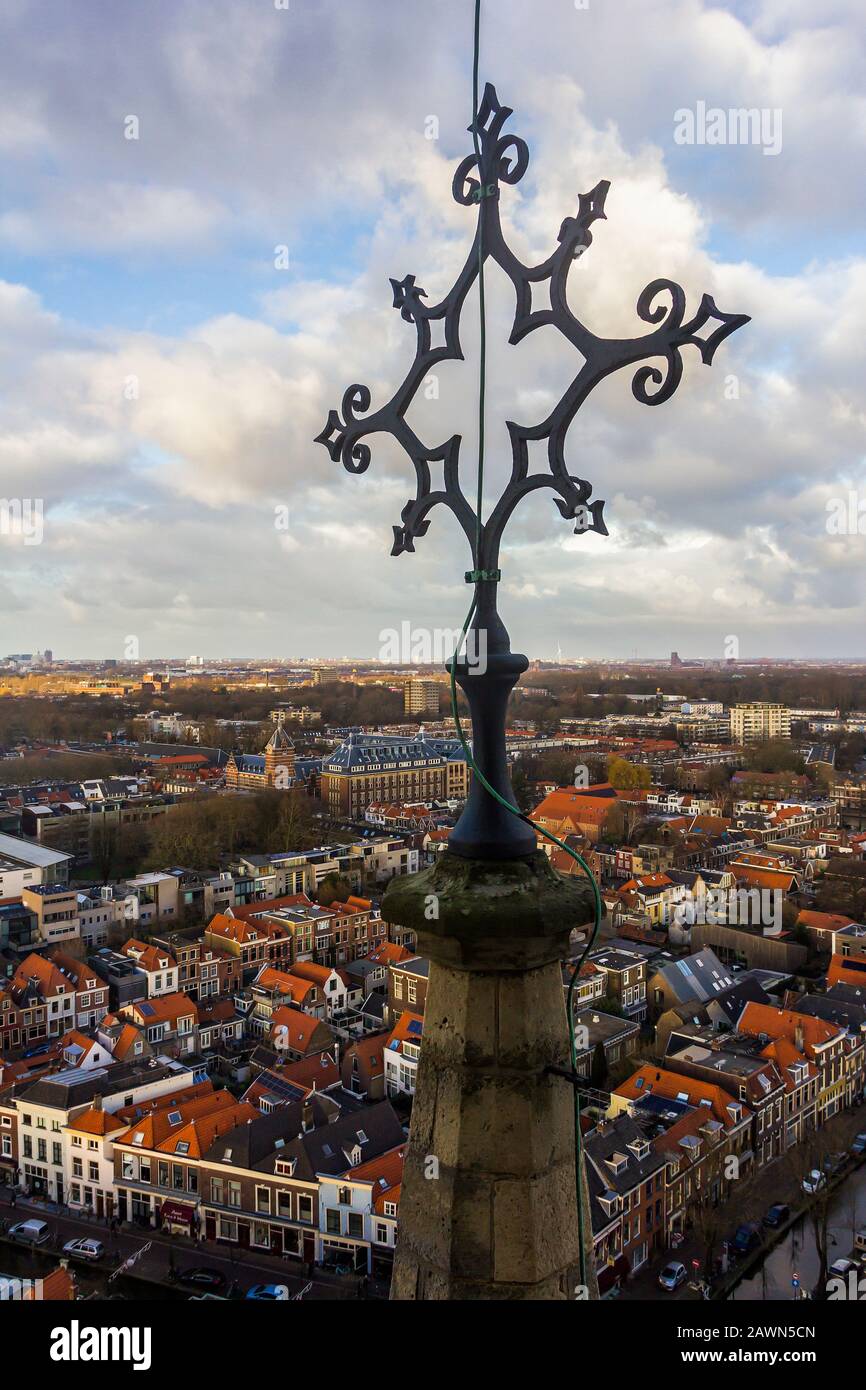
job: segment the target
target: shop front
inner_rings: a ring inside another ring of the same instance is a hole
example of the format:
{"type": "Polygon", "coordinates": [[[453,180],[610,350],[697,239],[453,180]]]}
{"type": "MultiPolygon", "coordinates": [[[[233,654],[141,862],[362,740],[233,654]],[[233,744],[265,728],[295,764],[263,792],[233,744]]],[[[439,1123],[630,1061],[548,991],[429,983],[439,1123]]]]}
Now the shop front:
{"type": "Polygon", "coordinates": [[[170,1199],[162,1201],[159,1217],[159,1223],[163,1231],[173,1235],[190,1236],[194,1233],[196,1221],[196,1209],[194,1205],[170,1199]]]}
{"type": "Polygon", "coordinates": [[[368,1273],[368,1246],[365,1242],[325,1235],[322,1239],[321,1263],[323,1267],[356,1273],[368,1273]]]}

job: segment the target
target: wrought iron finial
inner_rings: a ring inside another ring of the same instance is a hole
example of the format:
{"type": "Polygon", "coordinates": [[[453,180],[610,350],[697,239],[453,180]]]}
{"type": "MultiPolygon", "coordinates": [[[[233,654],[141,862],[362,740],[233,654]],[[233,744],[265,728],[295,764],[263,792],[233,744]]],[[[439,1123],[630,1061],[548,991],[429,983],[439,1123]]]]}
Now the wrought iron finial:
{"type": "Polygon", "coordinates": [[[368,416],[371,400],[368,387],[354,383],[344,394],[340,411],[332,409],[318,441],[352,474],[366,471],[372,452],[363,440],[377,433],[388,433],[404,448],[416,471],[416,495],[403,506],[400,526],[394,526],[393,556],[414,551],[416,541],[428,531],[430,512],[441,502],[455,514],[470,543],[475,570],[496,571],[503,531],[517,503],[532,491],[550,488],[561,517],[575,522],[575,532],[595,531],[606,536],[602,500],[591,501],[592,484],[569,472],[565,458],[566,434],[580,406],[604,376],[642,361],[632,380],[632,393],[641,404],[656,406],[671,398],[682,377],[682,347],[694,345],[708,366],[721,342],[750,319],[748,315],[723,313],[705,293],[696,314],[685,323],[686,293],[670,279],[654,279],[639,296],[636,315],[653,331],[630,339],[605,339],[591,332],[575,315],[567,303],[568,275],[575,260],[593,243],[592,224],[606,218],[607,180],[579,196],[576,214],[563,219],[552,255],[535,266],[524,265],[505,243],[498,206],[501,184],[517,184],[528,168],[529,150],[521,136],[502,132],[513,111],[500,103],[495,88],[488,82],[470,131],[478,138],[480,155],[470,154],[457,166],[452,187],[454,199],[464,206],[479,205],[475,240],[454,286],[440,302],[429,305],[413,274],[391,280],[394,307],[416,328],[416,352],[406,376],[390,400],[368,416]],[[539,327],[553,325],[584,359],[562,397],[543,421],[528,424],[506,421],[512,448],[511,478],[486,521],[478,516],[459,483],[460,435],[429,447],[406,422],[406,414],[421,384],[438,362],[463,359],[459,333],[461,310],[478,274],[478,238],[481,234],[483,259],[491,259],[506,273],[515,290],[515,314],[508,342],[516,344],[539,327]],[[528,474],[528,443],[547,439],[548,473],[528,474]],[[532,286],[549,285],[549,306],[532,309],[532,286]],[[431,490],[430,463],[444,460],[444,488],[431,490]],[[431,347],[431,324],[443,324],[444,344],[431,347]],[[717,326],[704,338],[698,332],[712,321],[717,326]]]}
{"type": "Polygon", "coordinates": [[[394,308],[416,329],[415,357],[392,398],[370,414],[371,394],[366,386],[354,383],[345,391],[339,411],[332,409],[318,441],[351,473],[364,473],[372,458],[366,439],[377,433],[390,434],[404,450],[415,468],[416,492],[402,508],[391,554],[411,553],[428,530],[430,512],[441,503],[454,513],[469,542],[474,566],[466,577],[475,583],[472,629],[477,653],[482,640],[486,656],[483,668],[456,657],[452,670],[468,699],[473,721],[473,762],[497,796],[491,796],[474,777],[468,803],[449,841],[449,850],[469,858],[515,859],[535,852],[535,832],[507,809],[515,806],[506,765],[505,714],[509,693],[529,662],[513,652],[497,610],[500,541],[520,499],[539,489],[550,489],[561,517],[573,522],[575,532],[607,533],[601,500],[592,500],[592,484],[569,471],[565,457],[566,437],[576,413],[600,380],[623,367],[636,366],[631,389],[638,402],[655,407],[670,398],[682,379],[682,348],[694,345],[707,365],[722,341],[750,318],[721,312],[705,293],[695,315],[686,322],[686,296],[681,286],[665,278],[652,281],[637,298],[637,315],[652,331],[628,339],[603,338],[591,332],[573,312],[567,301],[568,276],[575,261],[593,243],[592,225],[606,218],[607,180],[579,195],[576,213],[563,219],[552,254],[535,266],[525,265],[509,248],[500,225],[500,188],[518,183],[528,168],[529,150],[521,136],[503,133],[512,109],[501,104],[492,84],[487,84],[470,129],[476,149],[458,165],[451,188],[457,203],[478,208],[474,241],[454,285],[442,301],[431,304],[411,273],[391,281],[394,308]],[[421,440],[405,418],[417,392],[438,362],[463,359],[459,321],[468,294],[488,258],[496,263],[512,283],[516,307],[508,341],[514,345],[541,326],[553,325],[579,355],[573,378],[547,418],[534,423],[506,422],[512,453],[511,476],[486,519],[477,513],[460,485],[460,435],[431,446],[421,440]],[[547,472],[529,473],[529,443],[546,440],[547,472]],[[432,488],[430,464],[443,464],[443,486],[432,488]],[[547,302],[533,309],[533,290],[547,286],[547,302]],[[433,347],[432,325],[441,325],[440,346],[433,347]]]}

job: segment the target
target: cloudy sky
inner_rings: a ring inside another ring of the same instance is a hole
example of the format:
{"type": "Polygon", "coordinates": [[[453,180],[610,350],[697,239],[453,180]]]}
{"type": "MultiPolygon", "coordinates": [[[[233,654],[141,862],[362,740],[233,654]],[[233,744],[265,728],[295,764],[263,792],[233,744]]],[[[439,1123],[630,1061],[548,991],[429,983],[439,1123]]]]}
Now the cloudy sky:
{"type": "MultiPolygon", "coordinates": [[[[441,507],[414,556],[389,557],[392,526],[413,489],[409,460],[376,438],[368,473],[350,477],[313,440],[350,381],[369,383],[375,408],[391,395],[414,351],[414,329],[393,310],[388,277],[413,272],[433,303],[447,292],[470,244],[474,214],[451,200],[452,169],[471,148],[471,4],[466,0],[237,0],[5,0],[0,26],[0,487],[5,501],[42,499],[42,539],[22,534],[9,508],[0,535],[0,653],[51,647],[56,656],[123,657],[133,636],[141,656],[376,656],[388,628],[459,629],[467,602],[465,541],[441,507]]],[[[571,274],[570,306],[596,334],[631,336],[647,330],[634,309],[642,288],[661,275],[682,283],[691,315],[706,290],[722,309],[753,316],[707,367],[687,348],[683,381],[670,401],[652,410],[634,401],[627,371],[603,381],[570,429],[567,461],[605,500],[610,537],[574,536],[544,491],[525,501],[505,537],[501,606],[516,649],[534,656],[683,656],[764,655],[866,656],[864,537],[827,523],[840,499],[866,502],[864,458],[866,99],[862,0],[588,0],[484,0],[482,75],[516,111],[509,128],[529,140],[533,158],[520,186],[503,190],[502,217],[523,260],[546,257],[580,193],[609,178],[607,218],[571,274]],[[697,112],[703,107],[764,111],[765,143],[682,144],[683,111],[697,112]]],[[[495,269],[489,274],[488,476],[491,494],[507,475],[505,419],[543,420],[581,362],[551,327],[508,348],[511,288],[495,269]]],[[[461,432],[463,485],[472,493],[478,304],[469,297],[463,362],[442,365],[436,405],[420,399],[408,418],[430,444],[461,432]]]]}

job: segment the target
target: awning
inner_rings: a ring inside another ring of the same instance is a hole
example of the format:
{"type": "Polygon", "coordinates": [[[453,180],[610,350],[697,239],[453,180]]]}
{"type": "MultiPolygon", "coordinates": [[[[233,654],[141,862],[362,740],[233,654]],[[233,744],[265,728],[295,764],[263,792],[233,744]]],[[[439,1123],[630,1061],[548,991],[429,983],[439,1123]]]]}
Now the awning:
{"type": "Polygon", "coordinates": [[[160,1212],[160,1220],[176,1223],[191,1224],[195,1214],[195,1206],[175,1201],[168,1200],[163,1202],[160,1212]]]}

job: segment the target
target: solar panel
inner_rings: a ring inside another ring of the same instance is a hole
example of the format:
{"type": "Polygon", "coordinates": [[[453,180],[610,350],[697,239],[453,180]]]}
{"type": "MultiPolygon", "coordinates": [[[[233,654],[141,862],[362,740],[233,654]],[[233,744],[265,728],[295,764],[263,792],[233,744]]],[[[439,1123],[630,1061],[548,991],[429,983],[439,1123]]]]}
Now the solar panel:
{"type": "Polygon", "coordinates": [[[153,1006],[146,1002],[141,1002],[139,1005],[139,1009],[142,1015],[146,1017],[153,1015],[154,1011],[153,1006]]]}
{"type": "Polygon", "coordinates": [[[305,1095],[305,1089],[269,1071],[261,1078],[267,1087],[267,1095],[284,1100],[299,1100],[305,1095]]]}
{"type": "Polygon", "coordinates": [[[420,1021],[416,1020],[411,1020],[408,1026],[408,1032],[417,1035],[422,1033],[422,1025],[420,1021]]]}

